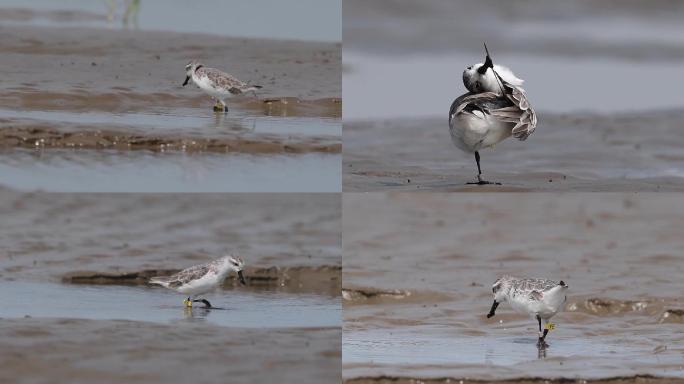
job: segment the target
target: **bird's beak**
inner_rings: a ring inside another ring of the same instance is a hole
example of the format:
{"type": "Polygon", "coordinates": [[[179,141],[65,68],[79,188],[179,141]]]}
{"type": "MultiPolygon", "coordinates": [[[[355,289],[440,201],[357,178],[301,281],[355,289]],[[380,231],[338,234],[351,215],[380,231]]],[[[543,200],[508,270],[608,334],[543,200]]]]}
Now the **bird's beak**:
{"type": "Polygon", "coordinates": [[[237,274],[238,274],[238,278],[240,282],[242,285],[246,285],[245,279],[244,278],[243,273],[242,271],[238,271],[237,274]]]}
{"type": "Polygon", "coordinates": [[[493,63],[488,51],[488,49],[485,42],[484,46],[486,53],[486,59],[484,65],[479,68],[478,71],[481,75],[485,73],[488,68],[493,68],[493,63]]]}
{"type": "Polygon", "coordinates": [[[486,317],[489,318],[493,317],[495,314],[496,308],[497,308],[499,304],[495,299],[490,310],[486,317]]]}
{"type": "Polygon", "coordinates": [[[190,79],[190,76],[186,76],[186,78],[182,85],[182,86],[186,86],[188,83],[190,79]]]}

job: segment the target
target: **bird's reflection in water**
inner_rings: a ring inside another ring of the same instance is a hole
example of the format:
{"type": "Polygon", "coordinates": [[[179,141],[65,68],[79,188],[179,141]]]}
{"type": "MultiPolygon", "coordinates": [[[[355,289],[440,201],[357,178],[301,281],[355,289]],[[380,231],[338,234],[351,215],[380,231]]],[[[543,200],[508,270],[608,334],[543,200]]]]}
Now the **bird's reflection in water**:
{"type": "Polygon", "coordinates": [[[251,118],[247,119],[227,116],[229,114],[222,112],[215,112],[214,115],[213,125],[212,128],[227,130],[234,132],[241,133],[246,133],[255,131],[256,125],[256,118],[251,118]]]}
{"type": "Polygon", "coordinates": [[[186,307],[183,309],[184,319],[187,321],[206,321],[207,317],[211,311],[211,308],[199,307],[186,307]]]}
{"type": "Polygon", "coordinates": [[[538,359],[540,359],[541,360],[546,358],[547,356],[547,349],[548,345],[545,343],[540,343],[542,344],[537,344],[538,352],[538,359]]]}
{"type": "MultiPolygon", "coordinates": [[[[488,348],[485,350],[484,361],[487,364],[493,364],[493,361],[497,359],[498,356],[496,350],[493,348],[488,348]]],[[[548,344],[544,343],[545,344],[536,344],[538,354],[537,356],[539,360],[546,359],[547,355],[548,344]]],[[[530,340],[526,339],[518,340],[513,343],[523,343],[529,345],[530,340]]],[[[520,350],[517,346],[515,350],[520,350]]],[[[499,351],[499,355],[503,352],[499,351]]]]}

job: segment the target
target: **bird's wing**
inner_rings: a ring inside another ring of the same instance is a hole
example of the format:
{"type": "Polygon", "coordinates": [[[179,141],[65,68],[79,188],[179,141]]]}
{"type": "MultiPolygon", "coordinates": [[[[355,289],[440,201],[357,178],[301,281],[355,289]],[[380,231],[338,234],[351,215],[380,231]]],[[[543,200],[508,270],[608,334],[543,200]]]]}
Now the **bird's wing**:
{"type": "Polygon", "coordinates": [[[535,301],[541,301],[543,297],[543,293],[537,290],[534,290],[530,292],[529,296],[530,300],[535,301]]]}
{"type": "Polygon", "coordinates": [[[481,113],[485,113],[489,114],[492,110],[501,108],[511,105],[510,101],[505,98],[500,97],[498,94],[491,92],[486,92],[482,93],[467,93],[458,97],[451,105],[449,115],[449,124],[451,125],[454,118],[458,115],[464,113],[472,114],[478,117],[482,117],[481,113]],[[482,112],[479,114],[474,112],[477,111],[482,112]]]}
{"type": "MultiPolygon", "coordinates": [[[[531,106],[524,90],[519,87],[502,80],[505,88],[507,97],[519,111],[517,118],[514,122],[515,125],[512,129],[512,135],[522,141],[526,140],[535,130],[537,123],[537,119],[535,111],[531,106]]],[[[505,111],[509,113],[510,115],[510,111],[505,111]]]]}
{"type": "Polygon", "coordinates": [[[214,68],[206,68],[202,70],[210,80],[219,87],[229,89],[235,88],[240,89],[245,88],[246,84],[229,74],[214,68]]]}
{"type": "Polygon", "coordinates": [[[183,270],[173,275],[168,277],[169,287],[176,287],[184,285],[188,283],[193,280],[198,279],[207,274],[210,270],[209,264],[205,264],[201,265],[197,265],[183,270]]]}

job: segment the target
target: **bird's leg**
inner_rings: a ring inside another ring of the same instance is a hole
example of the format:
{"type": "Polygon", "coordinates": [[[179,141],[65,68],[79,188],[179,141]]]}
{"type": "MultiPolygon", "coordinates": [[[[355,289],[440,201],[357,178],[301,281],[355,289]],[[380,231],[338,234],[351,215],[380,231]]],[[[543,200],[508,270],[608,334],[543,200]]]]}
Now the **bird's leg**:
{"type": "Polygon", "coordinates": [[[542,337],[545,338],[549,331],[555,329],[555,324],[550,322],[548,318],[547,320],[546,318],[545,323],[543,335],[542,337]]]}
{"type": "Polygon", "coordinates": [[[188,298],[183,301],[184,306],[187,307],[192,307],[192,305],[193,299],[192,301],[191,296],[188,297],[188,298]]]}
{"type": "Polygon", "coordinates": [[[490,318],[494,316],[495,315],[495,311],[497,308],[499,304],[495,299],[490,310],[488,314],[487,313],[487,318],[490,318]]]}
{"type": "Polygon", "coordinates": [[[541,320],[540,316],[537,315],[536,318],[538,320],[539,330],[539,337],[541,340],[542,336],[542,331],[541,320]]]}
{"type": "Polygon", "coordinates": [[[212,308],[212,307],[209,301],[205,299],[196,299],[192,301],[195,302],[202,302],[205,306],[205,308],[212,308]]]}
{"type": "Polygon", "coordinates": [[[475,157],[478,169],[478,181],[476,182],[469,182],[466,184],[485,185],[492,184],[497,185],[501,185],[501,183],[497,182],[493,182],[487,181],[482,179],[482,175],[480,163],[480,156],[478,151],[475,151],[475,157]]]}
{"type": "Polygon", "coordinates": [[[545,341],[545,337],[547,336],[549,329],[553,329],[553,325],[548,322],[548,320],[545,320],[545,326],[543,332],[542,331],[541,322],[541,318],[537,314],[537,318],[539,326],[539,333],[538,346],[544,347],[548,346],[547,345],[545,341]]]}
{"type": "Polygon", "coordinates": [[[213,110],[216,112],[220,112],[224,111],[224,109],[225,105],[221,103],[221,101],[217,99],[215,105],[213,106],[213,110]]]}

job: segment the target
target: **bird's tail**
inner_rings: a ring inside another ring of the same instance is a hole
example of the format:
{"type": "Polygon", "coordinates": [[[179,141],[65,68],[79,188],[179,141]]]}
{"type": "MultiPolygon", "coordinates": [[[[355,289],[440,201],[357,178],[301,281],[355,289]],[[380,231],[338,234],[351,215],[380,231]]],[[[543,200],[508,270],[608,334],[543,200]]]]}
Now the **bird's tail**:
{"type": "Polygon", "coordinates": [[[263,87],[259,85],[251,85],[244,91],[255,91],[259,89],[262,89],[263,87]]]}
{"type": "Polygon", "coordinates": [[[151,284],[155,284],[163,286],[167,286],[168,284],[168,282],[167,277],[161,276],[156,276],[158,277],[154,277],[150,278],[149,283],[151,284]]]}

